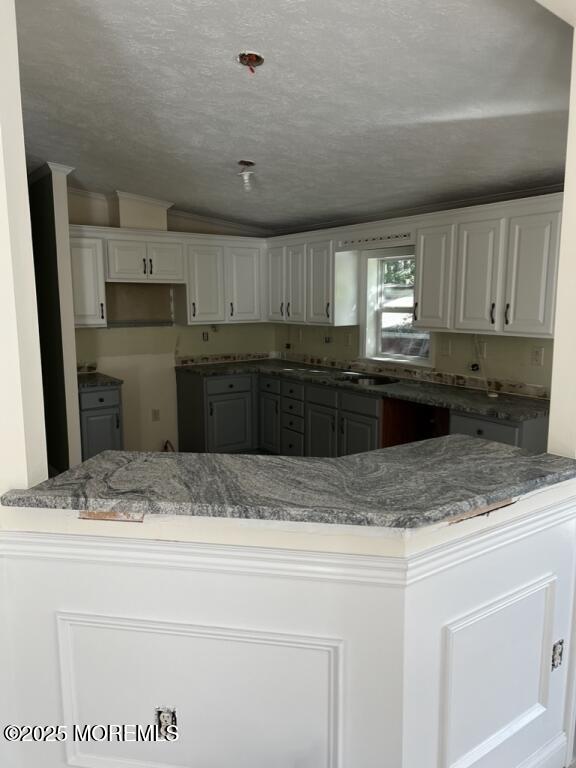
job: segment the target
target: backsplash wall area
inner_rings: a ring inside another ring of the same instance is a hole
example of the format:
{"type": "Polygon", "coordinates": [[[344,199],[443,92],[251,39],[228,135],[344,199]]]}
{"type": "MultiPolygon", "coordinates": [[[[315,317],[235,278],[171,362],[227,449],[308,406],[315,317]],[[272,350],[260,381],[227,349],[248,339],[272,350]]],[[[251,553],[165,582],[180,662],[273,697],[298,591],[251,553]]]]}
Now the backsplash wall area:
{"type": "Polygon", "coordinates": [[[179,327],[178,326],[86,329],[76,329],[77,364],[96,363],[99,371],[123,379],[124,446],[126,450],[159,451],[167,439],[177,448],[177,419],[175,361],[177,357],[233,353],[268,352],[276,349],[276,326],[264,324],[179,327]],[[159,421],[152,421],[152,410],[159,410],[159,421]],[[208,333],[208,341],[203,341],[203,333],[208,333]]]}
{"type": "MultiPolygon", "coordinates": [[[[332,360],[351,361],[358,357],[359,332],[357,327],[334,327],[285,325],[259,323],[242,325],[145,327],[88,329],[76,329],[77,358],[79,363],[96,363],[100,371],[124,380],[123,399],[126,450],[159,451],[167,439],[177,448],[177,414],[174,366],[176,358],[249,353],[286,353],[287,357],[309,356],[328,363],[332,360]],[[152,421],[152,410],[159,411],[159,421],[152,421]]],[[[481,387],[481,376],[493,380],[529,385],[530,394],[541,396],[549,394],[553,345],[552,340],[492,337],[463,334],[437,333],[432,335],[432,347],[436,371],[474,378],[481,387]],[[481,372],[471,372],[469,365],[477,361],[477,351],[485,352],[487,357],[480,359],[481,372]]]]}

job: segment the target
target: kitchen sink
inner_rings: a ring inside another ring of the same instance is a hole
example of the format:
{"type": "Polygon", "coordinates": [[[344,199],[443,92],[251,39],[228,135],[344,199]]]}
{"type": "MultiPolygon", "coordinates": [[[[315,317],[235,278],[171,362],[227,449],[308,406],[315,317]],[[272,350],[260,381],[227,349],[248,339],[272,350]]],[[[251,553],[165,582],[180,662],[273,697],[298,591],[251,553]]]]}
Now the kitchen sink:
{"type": "Polygon", "coordinates": [[[336,377],[335,376],[336,381],[347,382],[356,384],[359,386],[368,386],[385,385],[395,383],[399,380],[398,379],[384,376],[372,376],[352,371],[348,371],[336,377]]]}

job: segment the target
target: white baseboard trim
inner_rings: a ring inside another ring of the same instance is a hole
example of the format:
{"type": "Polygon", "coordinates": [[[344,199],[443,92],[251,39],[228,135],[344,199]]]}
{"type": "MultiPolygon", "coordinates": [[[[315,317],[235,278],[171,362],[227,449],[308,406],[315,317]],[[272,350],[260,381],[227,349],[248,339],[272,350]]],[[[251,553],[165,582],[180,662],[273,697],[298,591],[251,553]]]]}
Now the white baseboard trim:
{"type": "Polygon", "coordinates": [[[518,768],[565,768],[566,764],[566,759],[567,739],[566,734],[563,732],[557,736],[534,753],[526,760],[519,765],[518,768]]]}

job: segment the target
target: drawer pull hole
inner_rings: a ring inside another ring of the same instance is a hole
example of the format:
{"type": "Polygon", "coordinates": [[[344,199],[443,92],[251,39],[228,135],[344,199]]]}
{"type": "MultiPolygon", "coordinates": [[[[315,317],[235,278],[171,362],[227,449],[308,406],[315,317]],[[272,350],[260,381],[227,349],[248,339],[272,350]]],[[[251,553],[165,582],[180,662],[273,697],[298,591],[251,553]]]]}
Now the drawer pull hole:
{"type": "Polygon", "coordinates": [[[484,434],[484,430],[482,429],[477,429],[476,432],[477,435],[480,436],[484,434]]]}
{"type": "Polygon", "coordinates": [[[99,402],[103,403],[104,402],[104,398],[102,397],[100,397],[99,400],[99,402]]]}

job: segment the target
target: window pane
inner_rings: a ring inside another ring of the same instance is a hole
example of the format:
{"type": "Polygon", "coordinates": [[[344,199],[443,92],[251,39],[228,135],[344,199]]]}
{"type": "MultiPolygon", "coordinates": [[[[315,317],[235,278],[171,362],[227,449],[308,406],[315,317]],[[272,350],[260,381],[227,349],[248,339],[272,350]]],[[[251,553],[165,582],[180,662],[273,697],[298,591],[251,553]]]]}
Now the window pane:
{"type": "Polygon", "coordinates": [[[412,256],[407,258],[381,259],[379,263],[379,302],[381,307],[411,307],[414,301],[413,296],[415,265],[415,260],[412,256]]]}
{"type": "Polygon", "coordinates": [[[429,333],[413,327],[413,313],[381,313],[382,323],[380,353],[384,355],[400,355],[408,357],[428,358],[429,354],[429,346],[430,342],[429,333]]]}

